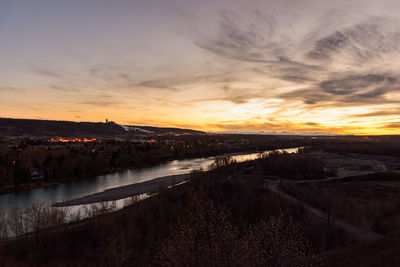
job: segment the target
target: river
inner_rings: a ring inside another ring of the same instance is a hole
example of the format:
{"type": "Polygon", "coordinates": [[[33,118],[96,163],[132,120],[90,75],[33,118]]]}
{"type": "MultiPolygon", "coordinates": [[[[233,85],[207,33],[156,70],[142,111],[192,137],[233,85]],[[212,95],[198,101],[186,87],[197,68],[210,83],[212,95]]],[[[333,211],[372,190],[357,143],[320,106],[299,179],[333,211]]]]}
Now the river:
{"type": "MultiPolygon", "coordinates": [[[[148,181],[156,178],[165,176],[189,173],[194,170],[200,170],[198,169],[208,170],[211,163],[215,161],[216,157],[208,157],[204,158],[200,158],[179,160],[175,160],[151,167],[145,168],[133,169],[99,176],[78,181],[59,184],[46,187],[33,189],[28,191],[9,193],[0,195],[0,212],[7,212],[16,207],[26,209],[36,202],[54,203],[73,199],[100,192],[109,189],[126,185],[148,181]]],[[[235,154],[229,156],[239,162],[254,160],[262,154],[267,154],[273,151],[278,151],[292,153],[296,153],[299,148],[270,150],[259,153],[235,154]]]]}

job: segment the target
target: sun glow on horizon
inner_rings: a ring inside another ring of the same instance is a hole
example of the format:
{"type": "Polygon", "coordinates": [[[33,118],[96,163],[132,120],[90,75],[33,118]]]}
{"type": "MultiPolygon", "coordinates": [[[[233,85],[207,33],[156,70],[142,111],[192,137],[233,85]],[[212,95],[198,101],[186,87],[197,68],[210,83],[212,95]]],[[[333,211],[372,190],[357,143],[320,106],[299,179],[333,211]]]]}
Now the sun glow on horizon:
{"type": "Polygon", "coordinates": [[[98,122],[110,118],[118,123],[190,128],[207,131],[237,132],[367,134],[400,134],[400,50],[397,43],[400,32],[400,4],[391,0],[382,0],[391,7],[369,0],[341,1],[329,4],[315,0],[263,1],[259,0],[202,2],[175,0],[173,5],[164,1],[145,2],[137,1],[115,1],[114,5],[104,2],[91,5],[86,1],[51,4],[44,0],[38,0],[35,6],[12,2],[0,4],[0,16],[4,12],[4,27],[0,28],[4,42],[0,52],[4,63],[0,68],[0,116],[4,117],[98,122]],[[332,8],[340,13],[340,19],[332,15],[332,8]]]}

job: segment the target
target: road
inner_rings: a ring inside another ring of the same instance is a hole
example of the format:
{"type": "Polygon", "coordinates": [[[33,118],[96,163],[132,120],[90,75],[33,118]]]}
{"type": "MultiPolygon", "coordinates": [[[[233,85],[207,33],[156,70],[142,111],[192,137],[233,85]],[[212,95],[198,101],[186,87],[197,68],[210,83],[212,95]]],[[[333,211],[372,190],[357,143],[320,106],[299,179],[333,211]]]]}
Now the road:
{"type": "MultiPolygon", "coordinates": [[[[328,221],[329,215],[316,208],[298,199],[293,197],[282,191],[279,187],[279,181],[274,181],[266,179],[265,181],[267,186],[268,190],[278,195],[282,198],[289,202],[302,207],[308,212],[319,218],[323,220],[328,221]]],[[[348,223],[343,220],[331,215],[329,221],[339,228],[358,239],[360,241],[368,242],[372,242],[377,240],[383,237],[383,236],[374,232],[363,229],[358,228],[348,223]]]]}
{"type": "MultiPolygon", "coordinates": [[[[296,184],[307,183],[315,183],[326,182],[335,180],[339,180],[355,176],[358,176],[370,174],[378,172],[387,172],[388,170],[386,166],[381,162],[377,160],[362,160],[362,164],[369,165],[370,166],[370,170],[366,171],[360,170],[349,170],[343,167],[338,168],[338,176],[325,178],[325,179],[303,180],[298,181],[294,181],[290,180],[290,182],[292,182],[296,184]]],[[[353,164],[357,162],[352,162],[353,164]]],[[[361,164],[359,161],[358,164],[361,164]]]]}

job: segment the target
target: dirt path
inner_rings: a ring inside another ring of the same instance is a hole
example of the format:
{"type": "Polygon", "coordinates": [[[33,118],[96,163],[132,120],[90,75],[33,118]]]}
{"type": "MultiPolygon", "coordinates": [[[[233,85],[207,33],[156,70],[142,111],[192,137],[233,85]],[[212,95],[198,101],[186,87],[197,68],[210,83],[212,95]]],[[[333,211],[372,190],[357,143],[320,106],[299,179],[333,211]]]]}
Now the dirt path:
{"type": "Polygon", "coordinates": [[[272,192],[278,195],[284,199],[292,203],[303,207],[307,211],[317,217],[323,220],[327,221],[330,219],[331,223],[342,229],[359,240],[361,241],[372,242],[377,240],[383,237],[382,235],[366,230],[358,228],[348,223],[343,220],[331,215],[330,217],[325,213],[318,209],[300,200],[291,196],[279,189],[279,182],[270,180],[265,180],[268,189],[272,192]]]}
{"type": "Polygon", "coordinates": [[[388,170],[386,166],[381,162],[377,160],[364,160],[363,163],[368,163],[368,164],[371,168],[372,169],[367,171],[355,170],[347,170],[343,167],[339,168],[338,175],[338,176],[333,177],[329,177],[324,179],[302,180],[299,181],[287,180],[296,184],[307,183],[315,183],[326,182],[336,180],[340,180],[346,178],[370,174],[378,172],[387,172],[388,170]]]}

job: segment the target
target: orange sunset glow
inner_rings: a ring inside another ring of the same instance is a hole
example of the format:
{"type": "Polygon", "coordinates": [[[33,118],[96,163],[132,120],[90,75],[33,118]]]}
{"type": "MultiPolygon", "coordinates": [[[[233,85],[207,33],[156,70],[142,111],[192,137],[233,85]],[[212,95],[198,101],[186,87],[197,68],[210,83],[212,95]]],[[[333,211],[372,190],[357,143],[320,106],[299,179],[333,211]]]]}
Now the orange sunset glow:
{"type": "Polygon", "coordinates": [[[0,266],[102,266],[285,267],[376,267],[400,267],[400,0],[46,0],[0,0],[0,266]]]}
{"type": "Polygon", "coordinates": [[[57,5],[49,1],[41,1],[37,4],[27,3],[2,2],[0,11],[2,18],[0,23],[4,44],[0,49],[0,54],[3,58],[0,75],[0,116],[6,118],[22,118],[100,122],[108,118],[125,125],[144,125],[182,127],[214,132],[260,132],[267,133],[379,135],[400,133],[400,75],[398,64],[400,57],[399,41],[400,3],[386,0],[378,5],[375,1],[341,1],[333,3],[309,0],[279,2],[281,1],[183,1],[175,0],[168,4],[163,1],[146,2],[132,1],[117,1],[111,6],[103,2],[93,6],[85,2],[74,2],[57,5]]]}

